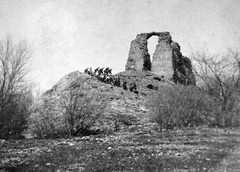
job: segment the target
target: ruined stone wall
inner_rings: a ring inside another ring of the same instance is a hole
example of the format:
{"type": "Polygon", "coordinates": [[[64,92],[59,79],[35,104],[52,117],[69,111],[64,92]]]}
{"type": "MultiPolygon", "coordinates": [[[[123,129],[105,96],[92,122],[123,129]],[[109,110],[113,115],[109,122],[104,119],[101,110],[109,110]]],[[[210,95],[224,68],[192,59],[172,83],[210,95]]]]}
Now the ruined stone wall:
{"type": "Polygon", "coordinates": [[[192,69],[191,61],[186,57],[183,56],[180,51],[180,47],[178,43],[172,41],[171,36],[169,32],[151,32],[149,33],[142,33],[137,35],[136,39],[132,41],[127,62],[125,68],[126,71],[150,71],[155,74],[160,76],[164,76],[165,79],[173,81],[176,83],[187,85],[191,84],[195,85],[195,78],[192,69]],[[152,58],[152,63],[150,57],[148,52],[147,41],[151,36],[158,36],[158,43],[155,51],[152,58]]]}
{"type": "Polygon", "coordinates": [[[172,50],[172,45],[171,47],[172,40],[170,35],[168,31],[167,33],[159,35],[158,43],[155,51],[152,58],[152,67],[151,71],[155,74],[159,75],[163,75],[165,78],[170,79],[171,79],[174,73],[173,65],[172,60],[173,53],[172,50]]]}
{"type": "Polygon", "coordinates": [[[174,42],[172,42],[171,47],[172,45],[173,52],[172,56],[173,62],[174,71],[173,80],[174,82],[179,83],[186,85],[195,85],[196,83],[195,77],[192,70],[192,65],[190,59],[182,55],[182,54],[180,51],[180,47],[178,43],[174,42]]]}
{"type": "Polygon", "coordinates": [[[131,42],[131,44],[128,58],[127,63],[125,67],[125,70],[128,71],[134,70],[135,71],[151,70],[151,63],[150,56],[148,52],[147,44],[148,34],[146,34],[142,33],[142,34],[137,35],[136,39],[131,42]]]}

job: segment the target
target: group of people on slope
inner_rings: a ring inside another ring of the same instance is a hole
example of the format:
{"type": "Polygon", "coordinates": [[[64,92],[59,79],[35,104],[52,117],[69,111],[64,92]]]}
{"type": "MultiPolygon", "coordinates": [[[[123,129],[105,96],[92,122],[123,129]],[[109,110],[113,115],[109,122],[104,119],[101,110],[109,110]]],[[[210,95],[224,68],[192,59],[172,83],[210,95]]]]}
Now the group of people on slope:
{"type": "Polygon", "coordinates": [[[85,73],[87,74],[95,77],[99,80],[105,83],[111,84],[116,86],[120,86],[120,79],[118,78],[114,78],[112,74],[112,69],[108,67],[106,68],[101,68],[99,67],[94,70],[91,69],[93,68],[88,68],[84,70],[84,74],[85,73]]]}
{"type": "Polygon", "coordinates": [[[130,83],[128,84],[125,80],[122,84],[121,81],[121,80],[119,76],[118,77],[114,77],[112,74],[112,69],[108,67],[106,68],[101,68],[99,67],[94,70],[92,68],[88,68],[84,70],[84,73],[95,77],[102,82],[113,85],[118,87],[122,87],[124,90],[128,90],[135,93],[138,93],[136,83],[130,83]]]}

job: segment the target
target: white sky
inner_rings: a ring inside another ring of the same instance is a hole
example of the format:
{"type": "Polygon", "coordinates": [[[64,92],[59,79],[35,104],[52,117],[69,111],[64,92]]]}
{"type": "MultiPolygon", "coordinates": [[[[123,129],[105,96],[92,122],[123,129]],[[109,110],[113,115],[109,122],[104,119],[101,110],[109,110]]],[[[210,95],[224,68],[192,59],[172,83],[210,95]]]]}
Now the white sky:
{"type": "MultiPolygon", "coordinates": [[[[222,52],[228,48],[239,48],[240,44],[240,0],[0,0],[0,37],[3,39],[6,34],[10,34],[15,40],[26,38],[34,51],[33,57],[30,62],[31,70],[29,78],[41,88],[45,90],[51,88],[62,77],[68,73],[77,70],[82,71],[88,67],[109,67],[113,68],[113,73],[124,71],[131,40],[135,39],[136,35],[139,33],[155,31],[159,32],[164,31],[168,31],[171,33],[173,40],[180,44],[183,55],[188,56],[191,52],[191,48],[195,50],[204,48],[208,48],[210,52],[222,52]]],[[[151,56],[157,43],[157,37],[153,37],[149,39],[149,49],[151,56]]]]}

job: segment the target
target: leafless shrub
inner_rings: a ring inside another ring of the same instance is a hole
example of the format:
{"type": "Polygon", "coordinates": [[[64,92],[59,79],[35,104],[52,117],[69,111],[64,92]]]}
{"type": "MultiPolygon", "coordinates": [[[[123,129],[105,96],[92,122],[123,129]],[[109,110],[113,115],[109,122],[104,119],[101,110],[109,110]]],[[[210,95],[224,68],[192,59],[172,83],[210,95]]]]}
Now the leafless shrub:
{"type": "Polygon", "coordinates": [[[92,92],[82,84],[82,85],[70,90],[66,90],[60,97],[59,101],[54,104],[50,100],[41,98],[36,102],[32,108],[32,112],[31,116],[29,120],[29,128],[30,132],[37,137],[42,138],[63,137],[67,137],[80,135],[84,135],[95,134],[96,132],[94,128],[101,118],[103,113],[106,106],[104,102],[100,100],[95,92],[92,92]]]}
{"type": "Polygon", "coordinates": [[[64,136],[68,133],[64,132],[64,128],[63,124],[60,122],[58,122],[62,119],[56,114],[53,104],[47,100],[43,100],[41,100],[40,96],[37,100],[36,98],[35,101],[31,109],[31,114],[28,120],[28,132],[32,135],[39,138],[51,138],[55,137],[64,136]]]}
{"type": "Polygon", "coordinates": [[[214,114],[217,110],[215,102],[205,93],[201,90],[193,86],[185,86],[178,85],[167,88],[161,89],[158,95],[156,95],[152,101],[152,114],[153,120],[159,124],[162,129],[168,129],[186,127],[190,126],[211,125],[214,121],[214,114]]]}
{"type": "Polygon", "coordinates": [[[99,100],[95,92],[90,92],[92,91],[86,90],[83,86],[73,90],[72,90],[63,95],[62,98],[61,105],[64,111],[65,124],[66,124],[69,135],[74,136],[81,134],[90,134],[92,128],[99,120],[102,116],[103,113],[106,106],[106,105],[103,101],[99,100]]]}

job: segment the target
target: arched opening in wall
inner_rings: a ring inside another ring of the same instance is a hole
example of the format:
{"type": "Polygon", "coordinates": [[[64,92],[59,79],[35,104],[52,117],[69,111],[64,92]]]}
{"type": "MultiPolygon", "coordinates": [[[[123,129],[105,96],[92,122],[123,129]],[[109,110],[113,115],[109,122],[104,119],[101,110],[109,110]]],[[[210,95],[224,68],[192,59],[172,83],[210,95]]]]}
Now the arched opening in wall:
{"type": "Polygon", "coordinates": [[[158,43],[158,36],[153,36],[149,38],[148,41],[148,52],[150,56],[151,60],[152,63],[152,58],[154,53],[156,49],[156,47],[158,43]]]}

